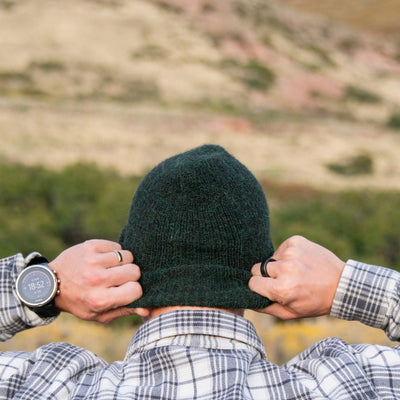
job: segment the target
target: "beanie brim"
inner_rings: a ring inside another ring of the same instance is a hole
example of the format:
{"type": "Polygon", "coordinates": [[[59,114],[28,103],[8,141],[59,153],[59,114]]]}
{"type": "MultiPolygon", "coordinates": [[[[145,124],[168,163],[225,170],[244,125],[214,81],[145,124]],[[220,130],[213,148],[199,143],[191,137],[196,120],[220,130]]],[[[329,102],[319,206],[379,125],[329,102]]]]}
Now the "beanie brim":
{"type": "Polygon", "coordinates": [[[132,308],[143,307],[186,306],[198,306],[237,309],[262,309],[273,303],[270,300],[251,291],[248,287],[248,282],[251,276],[251,272],[219,265],[184,265],[166,269],[160,269],[142,274],[140,281],[143,288],[143,296],[127,306],[132,308]]]}

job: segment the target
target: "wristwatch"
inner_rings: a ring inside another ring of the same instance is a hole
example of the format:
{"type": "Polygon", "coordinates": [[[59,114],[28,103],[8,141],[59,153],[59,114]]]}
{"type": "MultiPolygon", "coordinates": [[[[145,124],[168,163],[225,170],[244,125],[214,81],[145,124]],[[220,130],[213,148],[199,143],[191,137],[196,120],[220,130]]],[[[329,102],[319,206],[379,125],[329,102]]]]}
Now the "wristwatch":
{"type": "Polygon", "coordinates": [[[21,271],[16,280],[16,293],[20,301],[42,318],[53,317],[58,315],[59,313],[55,305],[55,298],[59,293],[59,287],[60,283],[55,271],[50,268],[47,262],[41,262],[41,263],[30,265],[21,271]]]}

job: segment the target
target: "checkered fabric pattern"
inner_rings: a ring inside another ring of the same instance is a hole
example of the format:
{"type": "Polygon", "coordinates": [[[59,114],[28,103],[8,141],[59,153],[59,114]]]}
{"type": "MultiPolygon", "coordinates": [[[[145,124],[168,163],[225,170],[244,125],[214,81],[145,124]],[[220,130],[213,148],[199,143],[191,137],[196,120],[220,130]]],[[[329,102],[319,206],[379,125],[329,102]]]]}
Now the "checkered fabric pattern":
{"type": "Polygon", "coordinates": [[[335,317],[347,320],[356,320],[373,327],[383,329],[392,340],[400,340],[400,292],[399,273],[392,270],[373,265],[369,265],[352,260],[349,260],[343,273],[335,297],[331,313],[335,317]]]}
{"type": "MultiPolygon", "coordinates": [[[[94,399],[98,400],[121,399],[205,399],[293,399],[400,399],[400,349],[370,345],[350,345],[335,337],[321,341],[283,366],[278,366],[268,361],[263,345],[250,322],[231,313],[209,310],[184,311],[166,313],[143,324],[134,335],[123,361],[108,363],[86,350],[64,343],[56,343],[44,346],[33,352],[5,352],[0,354],[0,399],[94,399]]],[[[345,269],[335,301],[334,312],[349,319],[356,317],[371,323],[376,321],[394,337],[399,337],[398,291],[400,275],[393,271],[349,261],[345,269]],[[379,288],[372,287],[375,282],[379,282],[379,288]],[[376,311],[386,315],[373,316],[376,311]]],[[[25,325],[23,308],[7,297],[14,297],[9,288],[13,283],[14,269],[21,264],[20,255],[0,261],[1,301],[0,329],[3,338],[7,338],[25,325]],[[11,320],[20,321],[24,323],[12,323],[11,320]]]]}
{"type": "Polygon", "coordinates": [[[35,258],[41,255],[33,251],[25,260],[21,253],[4,259],[0,259],[0,340],[4,341],[9,339],[17,332],[33,327],[48,324],[56,318],[50,318],[42,319],[36,314],[28,308],[22,305],[19,301],[15,293],[15,284],[18,274],[35,258]]]}

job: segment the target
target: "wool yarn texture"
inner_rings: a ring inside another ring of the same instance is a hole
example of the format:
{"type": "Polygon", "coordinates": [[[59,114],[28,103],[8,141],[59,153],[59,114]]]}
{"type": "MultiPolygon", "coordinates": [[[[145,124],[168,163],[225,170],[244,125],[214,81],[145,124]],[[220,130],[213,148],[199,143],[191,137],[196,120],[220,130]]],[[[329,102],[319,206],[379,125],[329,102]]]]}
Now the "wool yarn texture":
{"type": "Polygon", "coordinates": [[[270,235],[269,210],[263,189],[253,174],[240,162],[219,145],[204,145],[165,160],[150,171],[140,183],[133,197],[127,220],[119,239],[122,248],[130,250],[141,270],[142,297],[129,305],[130,307],[189,306],[200,306],[233,309],[259,309],[267,306],[272,302],[248,289],[251,266],[271,256],[274,251],[270,235]]]}

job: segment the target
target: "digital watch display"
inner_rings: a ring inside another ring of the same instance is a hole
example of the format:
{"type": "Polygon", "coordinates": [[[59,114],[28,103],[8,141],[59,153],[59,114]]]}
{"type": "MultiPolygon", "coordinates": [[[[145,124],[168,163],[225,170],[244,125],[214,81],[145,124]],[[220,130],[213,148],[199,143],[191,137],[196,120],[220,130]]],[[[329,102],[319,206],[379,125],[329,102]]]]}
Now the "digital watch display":
{"type": "Polygon", "coordinates": [[[27,266],[19,275],[16,282],[16,292],[19,300],[41,316],[43,310],[45,316],[55,315],[57,313],[55,308],[54,299],[57,294],[59,294],[59,281],[57,277],[56,272],[50,269],[47,264],[36,264],[38,265],[27,266]]]}

